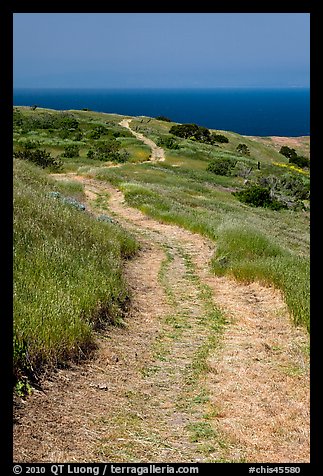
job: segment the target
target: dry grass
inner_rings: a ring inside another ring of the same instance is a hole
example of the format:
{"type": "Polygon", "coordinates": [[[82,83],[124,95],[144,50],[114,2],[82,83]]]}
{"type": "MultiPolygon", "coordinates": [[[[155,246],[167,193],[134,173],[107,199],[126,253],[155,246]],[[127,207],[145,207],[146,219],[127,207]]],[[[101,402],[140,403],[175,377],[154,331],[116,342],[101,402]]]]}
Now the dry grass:
{"type": "Polygon", "coordinates": [[[36,392],[25,405],[27,411],[20,410],[19,423],[15,427],[15,461],[87,462],[91,461],[130,462],[180,462],[213,461],[301,462],[309,460],[309,397],[308,364],[304,350],[309,339],[304,331],[292,327],[280,295],[277,291],[256,284],[244,285],[222,278],[216,278],[209,273],[208,263],[215,249],[208,240],[175,226],[160,223],[125,205],[122,193],[111,186],[75,175],[74,179],[83,181],[88,199],[94,201],[99,194],[108,193],[110,210],[121,224],[137,234],[143,246],[136,259],[127,263],[126,274],[132,293],[132,310],[125,327],[109,329],[108,334],[100,337],[97,358],[82,367],[59,371],[53,379],[43,383],[45,393],[36,392]],[[209,337],[203,320],[206,316],[198,282],[212,290],[214,302],[223,308],[230,322],[222,339],[221,347],[211,353],[199,372],[195,374],[193,364],[209,337]],[[190,257],[193,268],[190,276],[185,255],[190,257]],[[165,262],[164,245],[173,258],[165,262]],[[164,285],[160,284],[160,269],[164,266],[164,285]]]}
{"type": "Polygon", "coordinates": [[[278,462],[282,463],[309,462],[309,361],[306,351],[308,347],[308,337],[303,329],[291,327],[285,306],[278,291],[262,287],[255,283],[243,286],[220,278],[213,282],[217,300],[230,316],[231,324],[224,335],[221,351],[209,359],[210,372],[209,377],[209,386],[213,395],[212,402],[216,407],[221,409],[221,417],[215,423],[216,428],[221,429],[234,444],[234,458],[242,458],[249,462],[278,462]]]}

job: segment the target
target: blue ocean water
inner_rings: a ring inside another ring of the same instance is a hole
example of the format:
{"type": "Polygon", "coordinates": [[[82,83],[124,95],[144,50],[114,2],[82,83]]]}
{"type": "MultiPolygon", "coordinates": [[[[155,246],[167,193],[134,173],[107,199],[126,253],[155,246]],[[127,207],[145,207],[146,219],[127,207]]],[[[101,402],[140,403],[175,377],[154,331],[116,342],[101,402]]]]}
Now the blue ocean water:
{"type": "Polygon", "coordinates": [[[153,117],[161,115],[168,117],[173,121],[181,123],[193,123],[213,129],[233,131],[245,135],[268,136],[272,135],[283,136],[301,136],[310,134],[310,89],[292,88],[290,89],[15,89],[13,95],[14,105],[23,105],[30,106],[35,104],[42,107],[60,110],[89,108],[94,111],[136,116],[142,115],[153,117]]]}

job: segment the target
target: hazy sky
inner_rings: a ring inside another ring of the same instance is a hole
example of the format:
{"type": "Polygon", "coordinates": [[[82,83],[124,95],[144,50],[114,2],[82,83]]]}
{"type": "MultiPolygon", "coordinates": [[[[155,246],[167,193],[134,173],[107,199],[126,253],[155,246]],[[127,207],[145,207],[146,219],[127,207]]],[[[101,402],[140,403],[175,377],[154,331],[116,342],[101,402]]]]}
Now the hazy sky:
{"type": "Polygon", "coordinates": [[[21,87],[159,87],[309,87],[310,14],[305,13],[14,13],[14,87],[21,87]]]}

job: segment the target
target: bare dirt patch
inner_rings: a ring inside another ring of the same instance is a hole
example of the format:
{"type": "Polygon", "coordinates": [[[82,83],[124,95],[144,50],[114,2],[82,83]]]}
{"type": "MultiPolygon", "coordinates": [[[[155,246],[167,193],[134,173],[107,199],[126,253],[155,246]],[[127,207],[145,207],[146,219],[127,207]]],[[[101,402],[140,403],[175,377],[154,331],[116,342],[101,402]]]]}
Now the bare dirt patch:
{"type": "Polygon", "coordinates": [[[291,137],[275,136],[262,137],[246,136],[247,137],[256,140],[257,142],[261,142],[269,146],[273,146],[278,152],[282,146],[287,146],[291,148],[294,148],[299,155],[303,155],[310,156],[310,136],[291,137]]]}

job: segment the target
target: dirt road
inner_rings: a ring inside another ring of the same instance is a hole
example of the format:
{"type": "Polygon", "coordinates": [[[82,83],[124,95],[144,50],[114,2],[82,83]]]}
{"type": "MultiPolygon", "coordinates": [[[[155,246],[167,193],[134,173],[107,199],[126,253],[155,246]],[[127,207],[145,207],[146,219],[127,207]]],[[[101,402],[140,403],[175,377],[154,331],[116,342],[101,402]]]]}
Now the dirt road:
{"type": "Polygon", "coordinates": [[[78,180],[84,184],[88,206],[96,213],[102,213],[95,200],[99,197],[119,223],[136,235],[142,246],[138,256],[125,264],[125,273],[132,295],[131,311],[124,328],[110,328],[107,333],[98,335],[99,348],[95,359],[81,366],[60,370],[43,384],[43,392],[37,391],[18,409],[14,431],[14,462],[182,462],[233,461],[264,462],[309,462],[309,378],[307,353],[308,337],[302,330],[291,326],[287,311],[279,292],[256,284],[243,285],[225,278],[214,277],[209,271],[208,262],[214,251],[214,245],[202,237],[175,226],[160,223],[127,206],[122,193],[108,184],[73,174],[58,177],[78,180]],[[226,324],[218,325],[219,307],[226,317],[226,324]]]}
{"type": "Polygon", "coordinates": [[[126,128],[131,131],[131,132],[135,137],[143,142],[151,148],[151,155],[149,159],[149,160],[154,161],[163,161],[165,160],[165,156],[164,149],[160,147],[157,146],[153,141],[142,134],[135,131],[130,127],[130,123],[133,119],[124,119],[118,124],[126,128]]]}

